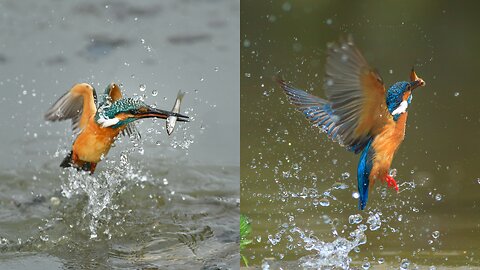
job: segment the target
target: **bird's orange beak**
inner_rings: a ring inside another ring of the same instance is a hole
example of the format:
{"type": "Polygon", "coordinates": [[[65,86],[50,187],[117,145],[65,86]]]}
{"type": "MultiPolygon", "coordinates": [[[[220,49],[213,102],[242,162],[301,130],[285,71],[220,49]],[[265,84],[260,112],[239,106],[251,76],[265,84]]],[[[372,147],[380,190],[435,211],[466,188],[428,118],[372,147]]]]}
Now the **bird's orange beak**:
{"type": "Polygon", "coordinates": [[[426,85],[426,83],[422,78],[418,77],[418,76],[415,71],[413,67],[410,74],[410,81],[415,83],[412,86],[412,90],[418,87],[418,86],[422,86],[422,87],[426,85]]]}

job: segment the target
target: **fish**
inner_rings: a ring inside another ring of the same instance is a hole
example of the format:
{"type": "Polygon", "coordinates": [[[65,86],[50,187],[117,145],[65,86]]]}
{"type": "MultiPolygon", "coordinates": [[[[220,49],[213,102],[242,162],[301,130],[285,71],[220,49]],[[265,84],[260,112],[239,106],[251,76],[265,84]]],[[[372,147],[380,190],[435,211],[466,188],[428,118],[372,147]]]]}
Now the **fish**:
{"type": "MultiPolygon", "coordinates": [[[[167,134],[170,135],[172,134],[176,124],[177,118],[176,116],[169,116],[166,121],[166,126],[167,134]]],[[[172,112],[177,113],[180,111],[180,108],[182,100],[185,94],[185,92],[183,92],[180,90],[179,89],[176,100],[172,109],[172,112]]]]}

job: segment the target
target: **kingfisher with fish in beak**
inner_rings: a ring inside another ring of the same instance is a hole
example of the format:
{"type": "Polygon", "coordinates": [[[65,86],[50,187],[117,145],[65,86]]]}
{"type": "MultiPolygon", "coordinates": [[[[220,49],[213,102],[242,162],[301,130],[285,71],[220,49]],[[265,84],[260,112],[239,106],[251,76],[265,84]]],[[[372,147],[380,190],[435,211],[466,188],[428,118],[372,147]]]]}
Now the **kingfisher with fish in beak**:
{"type": "Polygon", "coordinates": [[[328,46],[328,53],[324,86],[327,99],[322,99],[290,85],[282,80],[277,80],[292,103],[314,126],[318,127],[332,139],[356,154],[361,153],[357,171],[357,178],[359,197],[359,209],[363,210],[367,203],[369,190],[375,181],[385,182],[398,192],[399,188],[393,176],[388,173],[395,153],[404,139],[407,118],[408,114],[407,110],[412,100],[413,91],[418,87],[426,85],[425,81],[416,74],[412,67],[409,80],[394,83],[387,91],[382,79],[376,70],[372,69],[350,38],[348,41],[340,41],[340,44],[332,43],[328,46]]]}
{"type": "Polygon", "coordinates": [[[170,135],[177,121],[182,122],[189,122],[189,117],[179,113],[180,103],[183,95],[178,97],[173,108],[179,107],[175,112],[167,111],[154,108],[146,104],[142,100],[131,98],[124,98],[118,85],[113,83],[107,86],[104,92],[100,97],[100,103],[97,105],[97,96],[94,88],[90,85],[86,83],[80,83],[75,85],[66,93],[55,102],[45,115],[46,121],[59,121],[71,119],[74,133],[78,134],[73,143],[72,150],[63,161],[60,166],[63,167],[74,167],[80,170],[88,171],[93,174],[97,164],[106,156],[115,140],[120,134],[139,137],[140,136],[133,122],[139,119],[150,118],[173,119],[166,124],[169,136],[170,135]]]}

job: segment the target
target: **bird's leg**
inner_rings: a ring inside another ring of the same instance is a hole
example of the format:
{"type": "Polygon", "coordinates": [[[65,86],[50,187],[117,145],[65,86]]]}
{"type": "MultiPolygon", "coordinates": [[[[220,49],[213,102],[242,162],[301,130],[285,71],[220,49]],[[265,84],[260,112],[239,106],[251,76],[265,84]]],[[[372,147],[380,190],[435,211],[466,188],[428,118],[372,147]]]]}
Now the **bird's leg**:
{"type": "Polygon", "coordinates": [[[399,189],[398,185],[393,177],[387,174],[386,178],[385,179],[389,187],[393,187],[398,193],[399,189]]]}

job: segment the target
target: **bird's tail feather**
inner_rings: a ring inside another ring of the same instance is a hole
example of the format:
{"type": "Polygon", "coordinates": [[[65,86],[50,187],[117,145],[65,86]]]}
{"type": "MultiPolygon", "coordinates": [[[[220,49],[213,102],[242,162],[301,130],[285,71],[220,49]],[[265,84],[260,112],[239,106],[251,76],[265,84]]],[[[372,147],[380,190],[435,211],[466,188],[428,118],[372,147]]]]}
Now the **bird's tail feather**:
{"type": "Polygon", "coordinates": [[[71,152],[65,157],[60,165],[60,167],[64,168],[71,167],[72,167],[72,157],[73,151],[69,151],[71,152]]]}
{"type": "Polygon", "coordinates": [[[372,169],[373,163],[373,158],[374,152],[373,147],[371,150],[371,144],[374,139],[370,139],[365,147],[362,152],[358,166],[357,171],[358,188],[359,196],[359,209],[362,210],[365,208],[368,200],[369,184],[369,177],[372,169]]]}
{"type": "Polygon", "coordinates": [[[94,173],[97,163],[92,162],[88,162],[82,161],[77,164],[73,161],[72,157],[73,155],[73,151],[70,151],[70,152],[64,159],[60,165],[60,167],[65,168],[69,167],[73,167],[77,169],[77,170],[88,171],[92,174],[94,173]]]}

